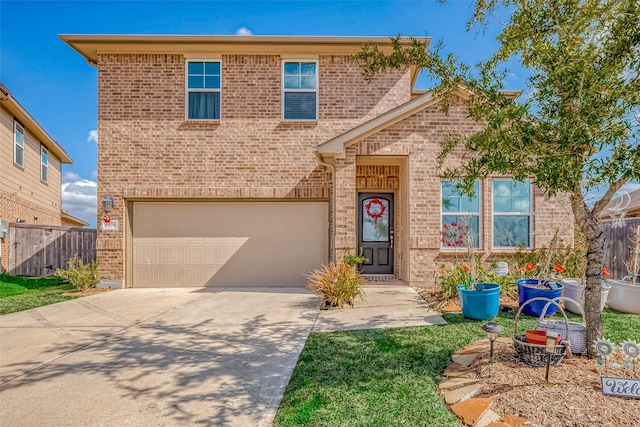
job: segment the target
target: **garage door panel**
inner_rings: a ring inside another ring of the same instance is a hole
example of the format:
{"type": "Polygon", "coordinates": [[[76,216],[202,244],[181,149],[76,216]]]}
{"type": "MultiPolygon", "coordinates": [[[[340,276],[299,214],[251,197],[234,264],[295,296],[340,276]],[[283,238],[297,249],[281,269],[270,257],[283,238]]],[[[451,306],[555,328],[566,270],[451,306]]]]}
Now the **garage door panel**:
{"type": "Polygon", "coordinates": [[[139,202],[134,204],[133,227],[133,287],[169,286],[264,285],[305,285],[308,272],[327,260],[328,246],[328,204],[324,202],[214,202],[206,203],[184,202],[139,202]]]}

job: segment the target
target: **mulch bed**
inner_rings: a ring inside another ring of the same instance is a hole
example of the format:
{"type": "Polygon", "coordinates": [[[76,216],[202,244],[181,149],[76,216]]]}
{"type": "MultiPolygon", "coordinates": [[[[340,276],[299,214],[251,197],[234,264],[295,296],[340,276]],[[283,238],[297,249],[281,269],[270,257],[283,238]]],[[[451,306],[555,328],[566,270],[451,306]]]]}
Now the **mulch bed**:
{"type": "MultiPolygon", "coordinates": [[[[489,363],[488,351],[475,361],[471,366],[477,370],[479,377],[483,379],[482,395],[495,396],[491,408],[498,413],[515,415],[528,419],[532,426],[576,426],[625,426],[640,427],[640,400],[636,399],[607,396],[603,395],[601,389],[601,375],[622,378],[640,378],[640,371],[637,367],[635,373],[630,369],[623,367],[619,369],[605,368],[597,365],[594,360],[576,356],[564,359],[558,366],[550,368],[550,384],[545,384],[545,367],[532,367],[519,360],[513,345],[496,345],[494,356],[494,363],[489,363]]],[[[441,312],[461,312],[457,299],[443,301],[441,292],[435,287],[415,288],[421,296],[433,307],[441,312]]],[[[501,305],[517,309],[517,302],[510,298],[501,299],[501,305]]],[[[608,367],[615,363],[622,364],[621,355],[613,355],[608,362],[608,367]]]]}
{"type": "MultiPolygon", "coordinates": [[[[508,413],[528,419],[533,426],[640,426],[640,400],[602,395],[601,388],[601,375],[622,378],[631,378],[635,376],[630,368],[606,369],[597,365],[594,360],[583,357],[565,358],[558,366],[550,368],[549,384],[545,384],[545,367],[530,367],[519,360],[515,350],[512,345],[499,345],[494,352],[494,363],[489,363],[489,353],[484,354],[471,365],[483,380],[482,395],[495,395],[492,406],[493,410],[499,413],[508,413]]],[[[608,364],[622,361],[612,357],[608,364]]],[[[640,373],[636,371],[636,379],[640,373]]]]}

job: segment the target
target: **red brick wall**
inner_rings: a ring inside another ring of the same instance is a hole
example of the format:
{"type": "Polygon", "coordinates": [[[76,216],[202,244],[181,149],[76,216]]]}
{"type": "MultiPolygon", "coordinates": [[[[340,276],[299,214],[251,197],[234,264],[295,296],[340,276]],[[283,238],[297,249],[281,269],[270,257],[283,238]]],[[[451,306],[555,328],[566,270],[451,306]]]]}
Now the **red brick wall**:
{"type": "MultiPolygon", "coordinates": [[[[331,138],[408,100],[410,96],[410,77],[408,72],[397,72],[382,76],[370,84],[364,82],[360,68],[346,56],[322,56],[318,57],[319,91],[318,121],[311,123],[281,121],[281,57],[271,55],[222,55],[221,121],[205,123],[185,120],[185,59],[180,55],[148,54],[101,54],[98,63],[99,120],[98,201],[108,192],[116,199],[116,206],[110,216],[121,223],[118,232],[98,230],[97,248],[101,275],[106,278],[122,278],[124,269],[124,200],[134,198],[180,198],[203,199],[228,198],[330,198],[330,176],[317,162],[313,148],[331,138]]],[[[100,210],[98,225],[103,214],[100,210]]]]}

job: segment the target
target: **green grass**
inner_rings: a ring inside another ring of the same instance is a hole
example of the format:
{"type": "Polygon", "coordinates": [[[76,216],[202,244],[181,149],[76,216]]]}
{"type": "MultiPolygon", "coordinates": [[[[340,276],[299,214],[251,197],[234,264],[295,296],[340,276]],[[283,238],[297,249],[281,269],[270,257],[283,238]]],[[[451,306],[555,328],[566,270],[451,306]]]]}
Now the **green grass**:
{"type": "Polygon", "coordinates": [[[34,308],[76,298],[75,296],[63,296],[64,293],[74,290],[72,285],[64,283],[61,279],[54,277],[37,278],[0,274],[0,315],[34,308]]]}
{"type": "MultiPolygon", "coordinates": [[[[484,322],[471,321],[455,314],[444,316],[448,324],[440,326],[327,333],[315,333],[310,336],[299,359],[276,416],[274,426],[461,426],[437,393],[437,386],[452,354],[460,348],[477,339],[485,337],[481,327],[484,322]]],[[[640,340],[637,315],[628,315],[606,310],[603,316],[606,336],[615,342],[630,339],[640,340]]],[[[514,313],[503,313],[496,319],[504,328],[503,336],[512,336],[514,331],[514,313]]],[[[518,322],[520,332],[534,327],[538,320],[524,315],[518,322]]],[[[568,316],[578,320],[579,316],[568,316]]]]}

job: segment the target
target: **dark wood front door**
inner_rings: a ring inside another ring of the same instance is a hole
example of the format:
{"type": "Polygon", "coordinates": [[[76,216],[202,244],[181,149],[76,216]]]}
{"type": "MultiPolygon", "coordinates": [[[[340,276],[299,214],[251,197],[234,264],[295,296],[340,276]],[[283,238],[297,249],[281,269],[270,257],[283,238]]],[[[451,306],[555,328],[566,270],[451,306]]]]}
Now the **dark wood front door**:
{"type": "Polygon", "coordinates": [[[368,260],[359,267],[366,274],[393,274],[394,232],[394,193],[358,193],[358,248],[363,247],[363,254],[368,260]]]}

